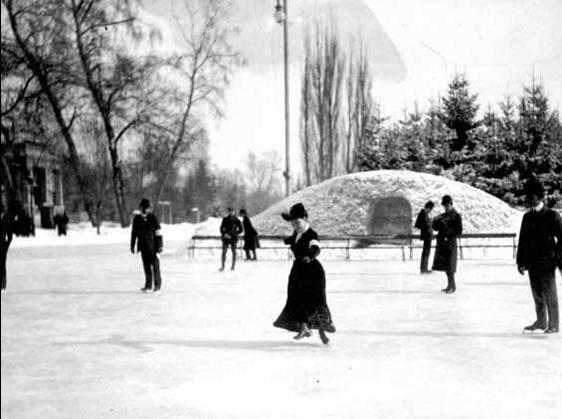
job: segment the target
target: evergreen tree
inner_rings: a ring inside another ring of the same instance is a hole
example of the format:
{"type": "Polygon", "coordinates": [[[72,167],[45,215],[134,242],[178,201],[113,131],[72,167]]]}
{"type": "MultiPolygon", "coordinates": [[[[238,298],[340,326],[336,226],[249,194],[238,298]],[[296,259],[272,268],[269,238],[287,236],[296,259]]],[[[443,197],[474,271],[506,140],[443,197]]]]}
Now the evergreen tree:
{"type": "Polygon", "coordinates": [[[448,94],[443,100],[442,114],[441,116],[447,127],[455,131],[456,135],[452,142],[451,147],[451,151],[459,151],[467,145],[469,131],[475,128],[477,124],[475,120],[478,107],[476,103],[477,95],[469,93],[469,82],[465,75],[460,74],[456,74],[453,79],[449,84],[448,90],[448,94]]]}

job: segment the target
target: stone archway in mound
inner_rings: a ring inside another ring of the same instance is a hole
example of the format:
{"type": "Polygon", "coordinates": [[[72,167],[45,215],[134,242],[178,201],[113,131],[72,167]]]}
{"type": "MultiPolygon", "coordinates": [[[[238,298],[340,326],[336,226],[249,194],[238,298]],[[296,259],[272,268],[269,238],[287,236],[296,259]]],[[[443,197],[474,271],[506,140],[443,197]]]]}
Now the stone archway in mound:
{"type": "MultiPolygon", "coordinates": [[[[387,196],[374,199],[369,206],[367,225],[367,232],[371,235],[410,235],[412,232],[411,219],[412,221],[412,211],[410,202],[404,196],[387,196]]],[[[375,242],[378,243],[385,243],[402,244],[409,243],[411,240],[382,239],[375,242]]]]}

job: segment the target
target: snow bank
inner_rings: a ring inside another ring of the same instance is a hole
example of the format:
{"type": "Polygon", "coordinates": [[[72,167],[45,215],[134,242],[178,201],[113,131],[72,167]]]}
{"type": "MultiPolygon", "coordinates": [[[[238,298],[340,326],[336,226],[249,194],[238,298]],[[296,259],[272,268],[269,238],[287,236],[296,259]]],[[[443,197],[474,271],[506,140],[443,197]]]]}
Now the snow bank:
{"type": "Polygon", "coordinates": [[[281,219],[280,214],[296,202],[303,202],[309,213],[309,218],[315,230],[324,235],[368,234],[368,218],[369,206],[374,199],[382,197],[401,196],[407,199],[411,205],[413,225],[418,212],[429,199],[437,203],[433,215],[441,212],[440,202],[443,195],[448,194],[452,196],[455,206],[462,216],[465,233],[514,233],[518,232],[522,214],[499,199],[474,187],[442,177],[428,174],[407,171],[387,170],[380,170],[340,176],[302,190],[274,205],[254,218],[253,223],[261,234],[286,234],[290,232],[290,225],[281,219]]]}
{"type": "MultiPolygon", "coordinates": [[[[130,239],[130,228],[121,228],[118,223],[109,222],[103,223],[99,235],[89,222],[83,222],[69,225],[67,236],[57,236],[56,230],[52,229],[36,229],[36,233],[35,237],[15,237],[12,246],[17,248],[30,247],[57,246],[67,246],[120,243],[127,244],[130,239]]],[[[180,224],[162,224],[165,247],[167,242],[183,241],[187,242],[191,237],[195,228],[195,224],[185,223],[180,224]]]]}

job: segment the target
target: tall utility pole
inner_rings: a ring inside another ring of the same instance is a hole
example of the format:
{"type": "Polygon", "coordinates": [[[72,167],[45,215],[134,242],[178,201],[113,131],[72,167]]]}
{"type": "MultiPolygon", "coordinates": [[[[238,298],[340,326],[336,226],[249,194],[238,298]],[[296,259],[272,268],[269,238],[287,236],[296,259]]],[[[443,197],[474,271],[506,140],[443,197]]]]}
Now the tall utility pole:
{"type": "Polygon", "coordinates": [[[287,197],[291,194],[290,160],[290,132],[289,119],[290,115],[289,108],[289,59],[288,36],[288,25],[287,0],[283,0],[283,5],[280,4],[280,0],[277,0],[277,3],[275,7],[275,18],[277,22],[283,26],[283,38],[284,60],[284,96],[285,118],[285,170],[283,173],[285,180],[285,193],[287,197]]]}

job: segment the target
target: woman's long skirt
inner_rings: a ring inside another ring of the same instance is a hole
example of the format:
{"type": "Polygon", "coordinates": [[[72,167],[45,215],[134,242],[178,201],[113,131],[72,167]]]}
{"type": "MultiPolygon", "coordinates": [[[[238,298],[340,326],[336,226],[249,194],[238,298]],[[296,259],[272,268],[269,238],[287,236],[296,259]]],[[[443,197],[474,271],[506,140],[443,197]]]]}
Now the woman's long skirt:
{"type": "Polygon", "coordinates": [[[335,332],[335,327],[333,324],[330,311],[327,305],[325,287],[325,273],[323,268],[319,261],[313,260],[307,264],[301,261],[295,261],[290,272],[288,284],[286,305],[277,319],[273,324],[276,327],[283,328],[290,331],[300,331],[301,324],[306,323],[310,329],[320,329],[331,333],[335,332]]]}

